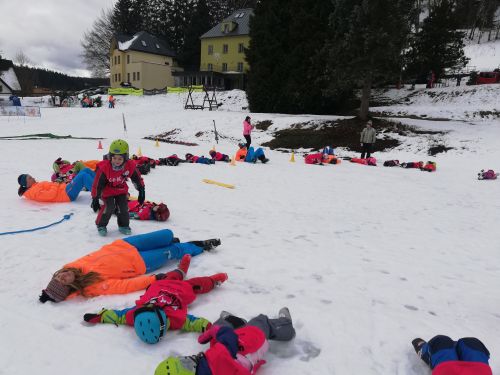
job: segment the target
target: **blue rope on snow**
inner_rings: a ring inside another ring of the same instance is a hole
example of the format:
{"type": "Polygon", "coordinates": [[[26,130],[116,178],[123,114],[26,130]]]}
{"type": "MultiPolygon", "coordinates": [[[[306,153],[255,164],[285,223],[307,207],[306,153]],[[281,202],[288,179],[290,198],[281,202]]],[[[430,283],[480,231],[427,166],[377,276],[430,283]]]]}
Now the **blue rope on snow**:
{"type": "Polygon", "coordinates": [[[45,226],[37,227],[30,229],[21,230],[17,231],[6,232],[0,233],[0,235],[18,234],[20,233],[33,232],[39,230],[45,229],[52,226],[59,224],[66,220],[69,220],[73,213],[68,214],[64,215],[62,219],[58,221],[45,226]]]}

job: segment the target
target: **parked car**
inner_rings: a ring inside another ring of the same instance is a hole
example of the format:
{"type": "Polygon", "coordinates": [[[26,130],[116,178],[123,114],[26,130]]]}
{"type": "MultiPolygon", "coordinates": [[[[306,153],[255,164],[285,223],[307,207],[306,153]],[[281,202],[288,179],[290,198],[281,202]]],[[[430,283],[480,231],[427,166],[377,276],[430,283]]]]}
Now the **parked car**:
{"type": "Polygon", "coordinates": [[[487,84],[500,83],[500,72],[498,69],[494,69],[496,70],[492,72],[481,72],[477,75],[476,84],[487,84]]]}

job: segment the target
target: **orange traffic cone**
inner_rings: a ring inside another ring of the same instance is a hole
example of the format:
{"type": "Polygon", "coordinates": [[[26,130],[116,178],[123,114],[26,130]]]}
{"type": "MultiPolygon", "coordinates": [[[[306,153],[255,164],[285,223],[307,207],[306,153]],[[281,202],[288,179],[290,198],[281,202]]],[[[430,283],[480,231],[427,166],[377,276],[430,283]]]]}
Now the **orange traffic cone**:
{"type": "Polygon", "coordinates": [[[289,161],[291,162],[295,162],[294,152],[292,151],[291,157],[289,161]]]}
{"type": "Polygon", "coordinates": [[[97,149],[103,149],[101,141],[99,140],[98,146],[97,149]]]}
{"type": "Polygon", "coordinates": [[[143,155],[142,154],[141,147],[139,147],[137,154],[137,156],[142,157],[143,155]]]}
{"type": "Polygon", "coordinates": [[[159,143],[158,138],[156,138],[155,147],[159,147],[160,146],[159,143]]]}

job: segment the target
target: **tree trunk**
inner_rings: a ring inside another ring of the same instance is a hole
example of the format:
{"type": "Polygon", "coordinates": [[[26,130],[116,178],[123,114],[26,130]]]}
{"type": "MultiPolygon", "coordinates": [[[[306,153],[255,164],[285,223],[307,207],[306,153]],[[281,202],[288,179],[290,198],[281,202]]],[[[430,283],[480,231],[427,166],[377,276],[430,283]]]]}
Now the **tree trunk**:
{"type": "Polygon", "coordinates": [[[369,107],[369,103],[371,94],[371,88],[372,80],[371,75],[369,72],[368,74],[365,78],[363,84],[361,102],[359,115],[361,119],[365,121],[368,120],[369,107]]]}

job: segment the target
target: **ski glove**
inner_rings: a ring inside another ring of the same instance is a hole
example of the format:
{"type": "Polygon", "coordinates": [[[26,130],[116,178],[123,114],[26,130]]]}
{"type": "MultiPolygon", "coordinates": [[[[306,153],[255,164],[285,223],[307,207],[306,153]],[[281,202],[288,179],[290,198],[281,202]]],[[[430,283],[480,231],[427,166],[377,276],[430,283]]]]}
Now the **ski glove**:
{"type": "Polygon", "coordinates": [[[166,273],[159,273],[155,275],[156,280],[159,281],[157,280],[162,280],[166,278],[166,273]]]}
{"type": "Polygon", "coordinates": [[[201,344],[205,344],[212,340],[216,338],[217,334],[217,333],[221,327],[221,326],[216,325],[212,325],[212,326],[198,337],[198,342],[201,344]]]}
{"type": "Polygon", "coordinates": [[[143,187],[138,190],[139,193],[138,197],[138,201],[141,206],[144,203],[145,199],[145,191],[144,187],[143,187]]]}
{"type": "Polygon", "coordinates": [[[101,206],[100,205],[99,198],[94,198],[92,199],[91,208],[92,208],[94,212],[98,212],[101,206]]]}

